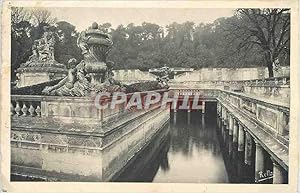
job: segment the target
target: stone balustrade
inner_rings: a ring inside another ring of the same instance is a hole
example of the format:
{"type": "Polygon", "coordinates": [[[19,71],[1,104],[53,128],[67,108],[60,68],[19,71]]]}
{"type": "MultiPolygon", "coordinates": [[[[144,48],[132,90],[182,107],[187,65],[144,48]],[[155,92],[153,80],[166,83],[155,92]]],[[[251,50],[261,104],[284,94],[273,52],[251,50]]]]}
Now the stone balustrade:
{"type": "Polygon", "coordinates": [[[191,89],[184,88],[180,89],[171,89],[172,92],[177,94],[180,96],[186,95],[193,96],[197,95],[200,96],[201,100],[208,101],[216,100],[219,101],[221,100],[230,104],[236,108],[240,110],[246,115],[254,119],[257,123],[259,125],[271,132],[271,134],[277,137],[280,141],[284,143],[288,143],[289,129],[289,105],[285,103],[280,102],[276,102],[272,100],[266,100],[259,97],[255,97],[243,93],[237,92],[221,89],[191,89]]]}
{"type": "Polygon", "coordinates": [[[191,89],[195,90],[200,89],[219,89],[238,92],[250,95],[254,97],[263,99],[268,100],[279,101],[286,104],[289,104],[290,96],[290,77],[274,77],[276,78],[260,79],[251,80],[237,81],[198,81],[184,82],[170,81],[170,88],[175,89],[187,89],[187,90],[191,89]]]}
{"type": "MultiPolygon", "coordinates": [[[[160,132],[164,130],[165,126],[169,119],[169,112],[164,109],[159,108],[159,102],[151,105],[149,109],[137,110],[135,108],[125,109],[125,106],[129,101],[132,94],[128,94],[126,102],[118,105],[114,108],[97,109],[94,101],[105,104],[110,104],[113,97],[106,97],[96,101],[95,98],[79,97],[41,96],[17,95],[12,95],[11,100],[11,170],[13,175],[19,175],[32,176],[49,180],[76,181],[108,181],[115,177],[122,169],[132,159],[160,132]]],[[[146,94],[153,91],[139,93],[143,102],[145,100],[146,94]]],[[[155,91],[162,94],[167,91],[166,90],[155,91]]]]}
{"type": "Polygon", "coordinates": [[[42,97],[40,96],[33,96],[19,95],[21,96],[16,95],[12,95],[11,98],[11,107],[10,105],[11,111],[11,115],[16,117],[20,116],[27,117],[25,116],[36,117],[41,117],[41,103],[42,97]]]}
{"type": "Polygon", "coordinates": [[[220,91],[220,95],[219,95],[218,99],[228,103],[241,111],[246,116],[256,121],[257,125],[261,126],[263,128],[272,135],[284,144],[288,144],[289,128],[289,106],[281,103],[273,103],[273,101],[269,101],[261,100],[257,98],[253,98],[242,93],[237,93],[230,91],[220,91]]]}
{"type": "MultiPolygon", "coordinates": [[[[84,118],[103,121],[107,121],[117,115],[120,115],[121,113],[125,114],[133,110],[134,108],[129,109],[125,110],[125,106],[128,102],[133,93],[126,95],[127,101],[121,104],[117,104],[114,109],[107,108],[104,110],[96,107],[96,103],[110,105],[112,97],[101,97],[101,100],[96,101],[95,97],[66,97],[52,96],[30,95],[11,95],[11,114],[14,118],[23,117],[33,117],[56,118],[61,119],[72,118],[73,120],[77,119],[79,120],[84,118]]],[[[144,102],[147,93],[151,93],[151,91],[147,92],[140,92],[141,98],[144,102]]],[[[154,92],[162,93],[166,91],[165,90],[159,90],[154,92]]]]}

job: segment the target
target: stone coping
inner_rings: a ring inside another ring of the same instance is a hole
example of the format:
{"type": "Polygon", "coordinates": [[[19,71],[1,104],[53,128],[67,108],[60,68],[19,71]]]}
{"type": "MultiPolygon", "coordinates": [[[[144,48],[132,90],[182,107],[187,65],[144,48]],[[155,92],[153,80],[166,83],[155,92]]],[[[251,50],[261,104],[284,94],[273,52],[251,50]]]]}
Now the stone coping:
{"type": "Polygon", "coordinates": [[[197,88],[184,88],[180,87],[182,88],[170,88],[171,92],[173,90],[186,90],[184,89],[191,90],[209,90],[213,90],[221,92],[225,92],[233,95],[238,96],[242,98],[246,98],[253,101],[253,100],[261,104],[270,104],[268,105],[274,106],[286,112],[289,112],[290,106],[290,105],[291,104],[280,101],[279,101],[275,99],[274,100],[264,97],[259,97],[254,95],[231,91],[218,88],[197,88]]]}
{"type": "Polygon", "coordinates": [[[15,116],[11,117],[11,126],[12,130],[28,131],[35,132],[46,132],[56,134],[79,135],[97,137],[103,137],[110,134],[115,130],[117,130],[123,126],[128,124],[142,117],[148,113],[156,110],[160,107],[156,107],[146,111],[140,111],[132,112],[126,115],[125,112],[111,118],[108,117],[108,121],[102,121],[98,119],[92,118],[81,118],[83,119],[78,118],[71,123],[67,121],[73,118],[72,117],[63,119],[52,117],[29,117],[31,116],[24,117],[20,116],[16,117],[15,116]],[[128,119],[130,115],[131,119],[129,121],[128,119]],[[65,119],[66,123],[63,123],[65,119]],[[115,120],[118,119],[118,121],[115,120]]]}
{"type": "Polygon", "coordinates": [[[221,89],[217,89],[220,90],[222,92],[224,92],[229,93],[233,95],[238,96],[245,98],[247,98],[251,100],[254,100],[259,103],[267,103],[273,106],[276,106],[282,109],[282,110],[289,111],[290,107],[290,104],[285,102],[279,101],[275,99],[269,99],[273,97],[266,98],[268,97],[259,96],[259,97],[254,95],[242,93],[236,92],[221,89]]]}
{"type": "Polygon", "coordinates": [[[52,66],[54,67],[21,67],[16,70],[18,72],[30,72],[35,73],[40,72],[38,73],[43,72],[41,73],[48,72],[52,73],[56,72],[63,73],[67,73],[68,69],[64,68],[59,68],[61,67],[52,66]]]}
{"type": "MultiPolygon", "coordinates": [[[[40,95],[21,95],[13,94],[15,95],[11,95],[11,99],[14,100],[23,100],[30,101],[28,100],[43,101],[55,101],[59,100],[74,101],[81,101],[79,102],[86,101],[93,101],[94,97],[90,96],[79,97],[77,96],[64,96],[40,95]]],[[[132,95],[136,93],[140,93],[141,95],[145,95],[151,93],[161,93],[169,91],[169,89],[160,89],[158,90],[144,91],[140,92],[126,93],[124,93],[128,96],[132,95]]],[[[107,99],[111,98],[113,97],[107,97],[107,99]]]]}

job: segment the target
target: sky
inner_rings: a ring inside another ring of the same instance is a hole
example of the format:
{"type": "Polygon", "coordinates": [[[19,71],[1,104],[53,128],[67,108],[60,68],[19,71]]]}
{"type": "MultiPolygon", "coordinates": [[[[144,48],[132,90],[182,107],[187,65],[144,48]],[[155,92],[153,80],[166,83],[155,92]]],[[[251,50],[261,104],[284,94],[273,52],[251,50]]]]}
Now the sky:
{"type": "Polygon", "coordinates": [[[215,9],[211,8],[207,9],[201,8],[97,8],[76,7],[72,8],[46,8],[52,12],[52,16],[56,17],[60,21],[66,21],[76,26],[76,31],[81,31],[88,28],[93,22],[101,23],[105,23],[107,22],[111,23],[114,28],[121,24],[126,25],[132,23],[139,25],[143,23],[144,21],[157,24],[164,27],[169,24],[174,22],[181,23],[188,21],[192,21],[197,24],[202,23],[211,23],[216,19],[222,17],[231,17],[234,13],[234,9],[229,9],[217,8],[215,9]]]}

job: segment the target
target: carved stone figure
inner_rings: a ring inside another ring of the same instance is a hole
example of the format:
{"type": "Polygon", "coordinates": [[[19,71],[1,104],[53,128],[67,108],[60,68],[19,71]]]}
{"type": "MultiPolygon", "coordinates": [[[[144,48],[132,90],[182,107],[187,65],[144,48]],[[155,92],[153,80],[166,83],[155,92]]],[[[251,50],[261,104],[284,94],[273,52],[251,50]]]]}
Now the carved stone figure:
{"type": "MultiPolygon", "coordinates": [[[[46,87],[43,91],[43,93],[49,95],[72,96],[89,96],[94,95],[99,92],[124,92],[140,90],[144,88],[157,89],[161,89],[168,88],[167,83],[169,79],[168,77],[170,72],[169,68],[165,66],[161,68],[161,76],[155,81],[144,82],[133,85],[124,85],[120,82],[115,80],[113,77],[113,62],[107,61],[107,56],[113,44],[111,36],[99,28],[98,23],[93,23],[91,27],[80,33],[77,42],[78,47],[82,50],[83,60],[78,64],[73,59],[69,61],[69,68],[67,76],[60,81],[57,85],[46,87]]],[[[46,38],[46,41],[48,42],[52,39],[46,38]]],[[[50,35],[47,32],[47,37],[50,35]]]]}
{"type": "Polygon", "coordinates": [[[50,95],[73,96],[88,96],[94,93],[106,91],[107,92],[111,92],[124,90],[126,88],[119,82],[114,80],[112,71],[113,67],[113,62],[107,62],[106,59],[107,55],[111,48],[113,44],[111,36],[101,31],[98,27],[98,23],[93,23],[92,27],[82,32],[78,38],[77,43],[79,48],[81,48],[84,59],[78,64],[73,58],[69,62],[69,68],[67,76],[61,80],[58,84],[50,87],[46,87],[43,91],[44,94],[50,95]]]}
{"type": "Polygon", "coordinates": [[[157,79],[161,88],[169,88],[168,84],[170,72],[172,71],[165,65],[163,67],[158,70],[160,70],[160,74],[158,78],[157,79]]]}
{"type": "Polygon", "coordinates": [[[67,76],[61,80],[58,84],[53,86],[47,87],[43,90],[43,93],[49,95],[70,96],[87,96],[95,88],[92,88],[92,84],[90,83],[90,79],[84,69],[84,63],[83,61],[78,64],[77,65],[77,60],[73,58],[69,60],[68,64],[69,68],[67,76]]]}
{"type": "Polygon", "coordinates": [[[48,66],[57,67],[61,67],[63,68],[64,66],[55,61],[54,56],[54,46],[57,40],[61,40],[63,36],[61,32],[62,31],[55,32],[48,27],[49,26],[44,26],[43,30],[44,30],[43,36],[39,39],[35,40],[32,47],[32,54],[29,58],[29,60],[25,63],[21,64],[21,68],[32,67],[43,67],[48,66]]]}

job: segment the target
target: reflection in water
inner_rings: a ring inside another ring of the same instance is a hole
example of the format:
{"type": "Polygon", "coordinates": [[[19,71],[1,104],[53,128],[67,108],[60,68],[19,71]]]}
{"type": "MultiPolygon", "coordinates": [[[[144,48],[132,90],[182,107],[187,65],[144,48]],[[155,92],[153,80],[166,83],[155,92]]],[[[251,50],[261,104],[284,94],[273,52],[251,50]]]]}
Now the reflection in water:
{"type": "Polygon", "coordinates": [[[212,183],[225,183],[229,181],[220,146],[216,130],[217,130],[216,115],[208,114],[204,115],[199,112],[190,112],[190,121],[188,121],[188,113],[185,111],[180,111],[175,114],[171,113],[171,120],[174,120],[173,116],[176,116],[176,122],[171,121],[169,128],[170,129],[169,134],[165,141],[158,147],[156,139],[146,149],[122,174],[116,181],[165,182],[189,182],[212,183]]]}

